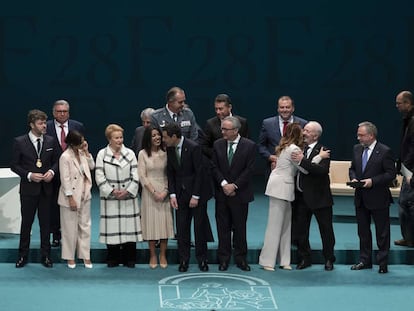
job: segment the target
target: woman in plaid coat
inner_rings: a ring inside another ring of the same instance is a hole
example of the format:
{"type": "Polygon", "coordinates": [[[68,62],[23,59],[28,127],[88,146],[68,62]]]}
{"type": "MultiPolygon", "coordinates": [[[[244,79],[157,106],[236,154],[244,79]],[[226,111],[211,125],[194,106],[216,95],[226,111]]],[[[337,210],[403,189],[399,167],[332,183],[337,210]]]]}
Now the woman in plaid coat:
{"type": "Polygon", "coordinates": [[[111,124],[106,127],[105,134],[109,142],[108,146],[99,151],[96,160],[96,182],[99,188],[100,196],[100,242],[107,244],[107,263],[108,267],[113,267],[117,266],[121,263],[131,268],[135,267],[136,255],[136,241],[142,241],[142,236],[140,220],[140,210],[137,197],[139,181],[138,179],[137,160],[133,151],[123,145],[123,128],[115,124],[111,124]]]}

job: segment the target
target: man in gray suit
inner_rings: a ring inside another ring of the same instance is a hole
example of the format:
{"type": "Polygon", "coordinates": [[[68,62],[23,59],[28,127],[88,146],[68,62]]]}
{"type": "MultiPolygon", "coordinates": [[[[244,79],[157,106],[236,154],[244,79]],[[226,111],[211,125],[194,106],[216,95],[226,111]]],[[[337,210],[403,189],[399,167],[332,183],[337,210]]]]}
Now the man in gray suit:
{"type": "Polygon", "coordinates": [[[178,87],[173,87],[166,93],[166,106],[162,108],[156,110],[152,113],[151,118],[151,124],[155,127],[162,129],[164,127],[169,123],[176,123],[180,126],[183,137],[189,138],[194,141],[197,141],[198,135],[198,126],[194,115],[190,108],[185,107],[186,96],[184,90],[178,87]]]}

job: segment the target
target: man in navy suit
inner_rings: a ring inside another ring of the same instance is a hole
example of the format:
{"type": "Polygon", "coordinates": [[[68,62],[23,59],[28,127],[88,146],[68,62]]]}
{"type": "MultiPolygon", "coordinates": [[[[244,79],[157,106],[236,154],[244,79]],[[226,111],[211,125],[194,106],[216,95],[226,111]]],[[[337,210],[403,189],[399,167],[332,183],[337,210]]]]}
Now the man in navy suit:
{"type": "Polygon", "coordinates": [[[395,164],[392,154],[391,149],[387,146],[377,141],[377,129],[375,125],[370,122],[363,122],[358,125],[357,138],[360,143],[354,146],[351,166],[349,170],[349,176],[351,181],[355,182],[359,181],[362,185],[356,186],[354,199],[358,229],[358,234],[360,241],[360,251],[359,262],[351,267],[351,270],[358,270],[372,268],[372,249],[371,218],[374,220],[378,250],[376,258],[379,265],[379,273],[388,273],[388,256],[390,245],[390,225],[389,208],[392,198],[389,188],[390,183],[396,176],[395,164]]]}
{"type": "Polygon", "coordinates": [[[207,120],[204,130],[204,135],[199,136],[199,142],[202,147],[204,154],[210,159],[212,158],[213,150],[213,145],[216,140],[223,137],[221,129],[221,123],[224,118],[228,116],[233,116],[239,119],[241,126],[239,133],[242,137],[249,138],[249,131],[247,121],[245,118],[232,114],[232,102],[230,96],[226,94],[220,94],[215,97],[214,105],[216,116],[211,118],[207,120]]]}
{"type": "MultiPolygon", "coordinates": [[[[70,104],[65,100],[57,100],[53,106],[53,112],[54,120],[47,120],[47,125],[46,134],[53,137],[59,147],[60,155],[66,148],[65,137],[70,130],[75,130],[79,132],[83,135],[85,135],[85,130],[83,124],[75,120],[69,119],[70,115],[70,104]]],[[[60,209],[57,201],[60,185],[60,179],[58,175],[53,181],[54,189],[54,197],[52,201],[50,221],[51,220],[50,229],[52,236],[52,247],[56,247],[60,246],[61,233],[60,232],[60,209]]]]}
{"type": "Polygon", "coordinates": [[[180,126],[175,123],[170,123],[162,128],[163,140],[167,147],[167,166],[168,188],[171,206],[175,209],[179,260],[179,272],[186,272],[188,268],[190,256],[191,238],[191,222],[194,217],[195,251],[200,271],[209,271],[207,253],[207,241],[213,241],[213,237],[207,212],[207,202],[212,196],[212,190],[205,174],[206,169],[203,165],[201,148],[198,144],[182,135],[180,126]]]}
{"type": "Polygon", "coordinates": [[[249,202],[254,201],[254,195],[252,187],[252,180],[256,155],[256,144],[249,139],[240,136],[238,131],[241,125],[239,119],[232,116],[225,117],[221,124],[222,138],[215,141],[213,148],[213,175],[215,182],[216,218],[219,242],[217,254],[218,258],[220,271],[226,271],[232,254],[231,241],[231,234],[233,229],[234,260],[239,268],[244,271],[250,271],[250,267],[246,260],[247,251],[246,226],[249,202]]]}
{"type": "Polygon", "coordinates": [[[306,125],[307,121],[299,117],[293,115],[295,108],[293,100],[288,96],[283,96],[278,99],[278,115],[276,116],[264,119],[262,125],[261,130],[259,135],[258,148],[259,154],[269,163],[271,171],[275,168],[276,164],[275,148],[279,143],[280,139],[283,135],[283,130],[287,124],[295,122],[300,124],[302,128],[306,125]]]}
{"type": "Polygon", "coordinates": [[[31,230],[35,215],[37,210],[39,220],[41,240],[41,262],[46,268],[51,268],[53,264],[50,258],[50,243],[49,238],[50,216],[50,206],[53,195],[53,181],[57,176],[58,169],[59,151],[54,139],[46,134],[46,125],[47,115],[42,111],[34,109],[28,112],[28,124],[30,128],[30,133],[14,138],[11,168],[14,172],[20,176],[20,192],[21,214],[22,219],[21,224],[19,250],[19,254],[16,263],[16,268],[21,268],[25,266],[28,260],[31,230]]]}

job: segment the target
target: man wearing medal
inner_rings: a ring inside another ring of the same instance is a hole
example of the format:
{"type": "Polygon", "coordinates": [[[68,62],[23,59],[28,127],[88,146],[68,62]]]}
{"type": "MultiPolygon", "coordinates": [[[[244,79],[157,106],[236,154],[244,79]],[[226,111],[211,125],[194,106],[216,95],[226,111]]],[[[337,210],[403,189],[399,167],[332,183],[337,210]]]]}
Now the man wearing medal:
{"type": "Polygon", "coordinates": [[[30,237],[32,225],[37,211],[39,221],[41,240],[41,262],[44,267],[51,268],[53,264],[50,258],[50,243],[49,238],[50,216],[50,207],[53,190],[53,186],[52,181],[58,171],[59,152],[55,140],[46,134],[46,125],[47,115],[42,111],[35,109],[29,111],[28,116],[29,133],[18,137],[14,139],[11,168],[14,172],[20,176],[20,192],[21,214],[22,219],[21,223],[19,249],[18,258],[16,262],[16,268],[21,268],[25,266],[28,261],[30,242],[30,237]]]}

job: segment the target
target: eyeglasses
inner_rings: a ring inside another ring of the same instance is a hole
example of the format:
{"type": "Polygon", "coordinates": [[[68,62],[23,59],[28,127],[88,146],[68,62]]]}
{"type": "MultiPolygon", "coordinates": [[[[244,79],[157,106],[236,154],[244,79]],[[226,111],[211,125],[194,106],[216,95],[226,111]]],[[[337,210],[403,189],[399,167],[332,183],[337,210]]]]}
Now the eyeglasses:
{"type": "Polygon", "coordinates": [[[236,129],[234,128],[221,128],[221,131],[230,131],[236,129]]]}
{"type": "Polygon", "coordinates": [[[56,113],[67,113],[70,111],[66,110],[55,110],[56,113]]]}

